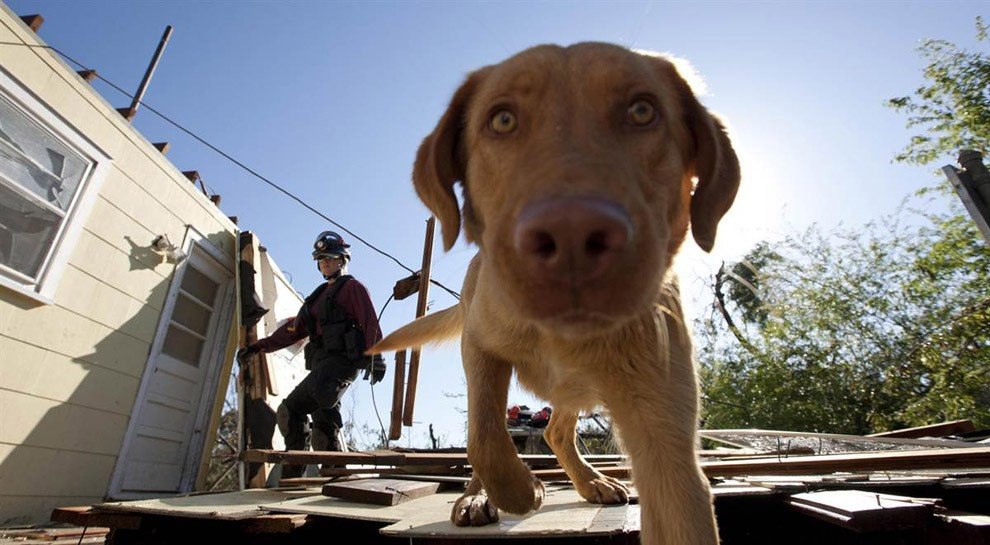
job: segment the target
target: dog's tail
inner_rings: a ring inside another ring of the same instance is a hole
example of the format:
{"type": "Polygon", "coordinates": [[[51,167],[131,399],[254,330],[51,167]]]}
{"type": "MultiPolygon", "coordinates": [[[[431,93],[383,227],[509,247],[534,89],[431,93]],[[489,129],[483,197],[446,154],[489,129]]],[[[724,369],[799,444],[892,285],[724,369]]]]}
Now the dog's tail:
{"type": "Polygon", "coordinates": [[[424,316],[398,329],[367,350],[366,354],[379,354],[385,352],[420,346],[429,343],[438,343],[453,338],[461,333],[464,323],[464,313],[461,303],[441,311],[424,316]]]}

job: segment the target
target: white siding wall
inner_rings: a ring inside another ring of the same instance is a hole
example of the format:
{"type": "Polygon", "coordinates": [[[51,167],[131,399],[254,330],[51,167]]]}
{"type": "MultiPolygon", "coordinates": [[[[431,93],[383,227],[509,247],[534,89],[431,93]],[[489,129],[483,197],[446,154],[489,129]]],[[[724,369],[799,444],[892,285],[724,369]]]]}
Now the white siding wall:
{"type": "MultiPolygon", "coordinates": [[[[234,261],[235,226],[170,163],[50,51],[38,48],[1,46],[2,68],[112,159],[112,165],[89,213],[80,219],[84,227],[56,289],[53,305],[45,305],[0,285],[0,525],[46,522],[55,506],[85,504],[100,501],[106,493],[175,267],[148,248],[155,236],[165,233],[177,245],[183,240],[187,224],[194,226],[234,261]]],[[[36,44],[42,42],[0,3],[0,41],[36,44]]]]}

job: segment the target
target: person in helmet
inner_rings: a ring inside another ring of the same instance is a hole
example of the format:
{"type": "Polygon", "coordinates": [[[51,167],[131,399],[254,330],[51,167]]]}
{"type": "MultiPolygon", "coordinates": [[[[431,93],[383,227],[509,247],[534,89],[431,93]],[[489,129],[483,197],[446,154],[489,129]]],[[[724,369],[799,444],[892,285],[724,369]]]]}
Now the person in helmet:
{"type": "MultiPolygon", "coordinates": [[[[364,356],[364,350],[381,340],[382,335],[375,310],[366,287],[347,273],[347,266],[350,259],[349,246],[340,235],[332,231],[323,231],[315,240],[312,255],[318,269],[326,281],[314,290],[304,301],[296,317],[285,324],[268,337],[259,340],[243,350],[238,358],[247,358],[258,352],[272,352],[294,344],[305,337],[310,339],[304,350],[306,367],[310,372],[283,401],[276,412],[278,428],[284,437],[287,450],[306,450],[308,441],[318,451],[339,451],[345,448],[339,435],[343,424],[340,412],[340,399],[362,369],[374,385],[384,377],[385,365],[380,356],[364,356]],[[307,431],[307,415],[312,415],[312,430],[307,431]]],[[[300,477],[305,466],[283,466],[282,478],[300,477]]]]}

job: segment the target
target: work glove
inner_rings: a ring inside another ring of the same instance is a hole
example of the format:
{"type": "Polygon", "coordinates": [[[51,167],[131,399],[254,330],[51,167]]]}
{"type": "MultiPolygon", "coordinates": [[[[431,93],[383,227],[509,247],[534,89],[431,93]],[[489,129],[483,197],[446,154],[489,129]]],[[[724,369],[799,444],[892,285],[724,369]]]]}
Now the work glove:
{"type": "Polygon", "coordinates": [[[248,363],[251,357],[257,353],[261,352],[261,348],[256,344],[253,344],[241,349],[237,352],[236,358],[239,363],[243,365],[248,363]]]}
{"type": "Polygon", "coordinates": [[[367,370],[364,376],[365,379],[370,379],[372,385],[376,384],[384,378],[386,371],[386,366],[381,355],[374,355],[371,365],[367,370]]]}

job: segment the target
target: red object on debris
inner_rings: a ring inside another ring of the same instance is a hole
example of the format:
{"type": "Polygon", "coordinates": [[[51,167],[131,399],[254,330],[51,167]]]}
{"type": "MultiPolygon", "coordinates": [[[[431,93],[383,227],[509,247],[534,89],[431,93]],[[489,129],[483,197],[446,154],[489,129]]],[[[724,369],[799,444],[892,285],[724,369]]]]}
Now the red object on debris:
{"type": "Polygon", "coordinates": [[[544,408],[533,415],[530,420],[530,426],[540,428],[546,427],[548,423],[552,413],[552,408],[548,407],[544,407],[544,408]]]}
{"type": "Polygon", "coordinates": [[[507,425],[510,427],[518,427],[520,424],[519,420],[519,416],[522,408],[518,405],[513,405],[507,409],[507,425]]]}

